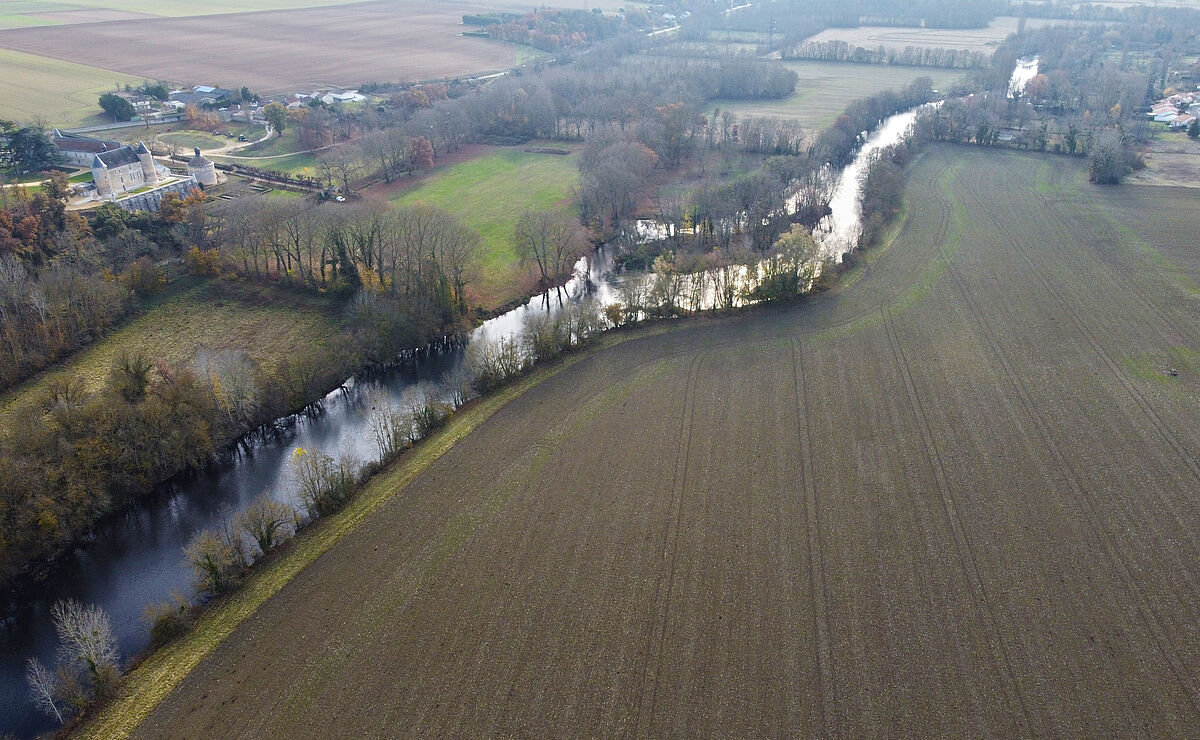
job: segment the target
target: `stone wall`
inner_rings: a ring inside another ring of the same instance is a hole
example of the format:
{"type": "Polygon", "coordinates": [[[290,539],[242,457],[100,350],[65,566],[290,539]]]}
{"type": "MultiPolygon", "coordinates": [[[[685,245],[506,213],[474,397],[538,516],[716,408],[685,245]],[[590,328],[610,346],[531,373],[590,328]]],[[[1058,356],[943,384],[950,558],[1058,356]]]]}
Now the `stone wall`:
{"type": "Polygon", "coordinates": [[[168,193],[175,193],[182,197],[186,197],[192,190],[197,188],[197,183],[193,178],[188,177],[145,192],[119,199],[115,203],[123,209],[129,211],[142,211],[157,212],[163,197],[168,193]]]}

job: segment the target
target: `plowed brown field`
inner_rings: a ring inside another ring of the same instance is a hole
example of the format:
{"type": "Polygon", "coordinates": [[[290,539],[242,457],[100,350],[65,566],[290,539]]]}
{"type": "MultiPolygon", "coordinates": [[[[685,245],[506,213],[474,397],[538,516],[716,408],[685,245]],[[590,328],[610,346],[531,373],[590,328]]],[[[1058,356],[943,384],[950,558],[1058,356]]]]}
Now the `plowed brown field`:
{"type": "Polygon", "coordinates": [[[168,80],[176,83],[245,86],[264,94],[310,91],[305,88],[322,83],[352,87],[367,81],[405,81],[459,76],[506,69],[516,63],[516,46],[481,39],[462,37],[461,14],[480,11],[480,5],[385,1],[327,7],[174,18],[150,18],[0,31],[0,47],[120,72],[152,80],[168,80]]]}
{"type": "Polygon", "coordinates": [[[1183,189],[1092,188],[1075,160],[938,147],[911,166],[906,221],[896,241],[851,284],[805,305],[689,325],[596,354],[563,371],[501,410],[424,472],[245,621],[150,714],[141,737],[582,736],[1181,736],[1200,728],[1200,294],[1195,198],[1183,189]]]}

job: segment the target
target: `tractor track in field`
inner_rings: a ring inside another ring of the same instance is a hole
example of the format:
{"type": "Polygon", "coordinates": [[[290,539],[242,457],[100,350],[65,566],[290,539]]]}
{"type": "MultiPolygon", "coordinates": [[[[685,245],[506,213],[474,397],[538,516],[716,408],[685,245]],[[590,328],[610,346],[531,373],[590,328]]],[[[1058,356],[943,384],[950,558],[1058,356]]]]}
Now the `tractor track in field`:
{"type": "Polygon", "coordinates": [[[1001,677],[1009,702],[1014,696],[1024,722],[1018,724],[1024,732],[1037,734],[1025,699],[1016,678],[1006,645],[997,625],[1002,622],[997,615],[980,573],[977,556],[968,536],[946,473],[942,457],[914,380],[910,364],[905,354],[894,323],[894,319],[886,309],[880,309],[883,316],[883,326],[891,353],[901,376],[909,409],[920,431],[922,446],[934,477],[946,522],[957,552],[961,570],[967,579],[975,607],[974,611],[980,621],[994,668],[1001,677]]]}
{"type": "MultiPolygon", "coordinates": [[[[1048,423],[1016,376],[1010,361],[1000,349],[986,319],[961,282],[961,276],[955,276],[959,289],[1015,391],[1021,399],[1048,449],[1061,469],[1066,470],[1074,493],[1084,503],[1087,522],[1111,567],[1127,591],[1135,596],[1141,621],[1187,697],[1194,711],[1200,714],[1200,696],[1195,688],[1194,678],[1179,658],[1179,653],[1158,615],[1153,609],[1121,552],[1119,542],[1107,532],[1099,512],[1099,506],[1083,481],[1076,467],[1059,446],[1048,423]]],[[[1012,239],[1012,249],[1033,273],[1041,290],[1056,303],[1092,349],[1097,354],[1153,425],[1176,451],[1192,473],[1200,479],[1190,458],[1181,452],[1178,442],[1123,375],[1118,367],[1068,303],[1055,294],[1053,288],[1025,251],[1012,239]]],[[[1004,227],[983,198],[972,192],[980,208],[999,233],[1003,233],[1004,227]]]]}
{"type": "Polygon", "coordinates": [[[791,344],[793,382],[796,398],[796,428],[802,455],[803,507],[807,541],[809,586],[812,594],[812,614],[814,625],[814,662],[817,667],[818,721],[818,734],[825,736],[837,735],[837,703],[834,691],[833,662],[830,636],[831,630],[828,615],[830,596],[824,568],[824,547],[822,543],[819,502],[812,462],[812,435],[809,394],[803,359],[803,348],[800,340],[792,339],[791,344]]]}
{"type": "Polygon", "coordinates": [[[651,725],[653,721],[664,660],[671,595],[673,591],[682,515],[682,502],[685,494],[688,459],[691,449],[694,406],[699,368],[708,352],[696,352],[688,369],[681,415],[679,441],[671,486],[672,498],[669,508],[669,515],[664,532],[662,550],[663,554],[649,643],[646,648],[639,683],[641,690],[636,712],[637,720],[637,736],[651,736],[651,725]]]}

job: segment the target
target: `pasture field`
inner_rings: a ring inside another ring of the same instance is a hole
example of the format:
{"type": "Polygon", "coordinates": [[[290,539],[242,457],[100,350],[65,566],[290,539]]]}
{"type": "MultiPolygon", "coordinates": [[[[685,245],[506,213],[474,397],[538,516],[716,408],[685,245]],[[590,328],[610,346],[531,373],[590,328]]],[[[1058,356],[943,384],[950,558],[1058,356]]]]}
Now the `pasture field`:
{"type": "Polygon", "coordinates": [[[939,146],[911,165],[904,221],[888,248],[873,252],[839,289],[791,307],[662,326],[549,369],[481,403],[383,474],[348,511],[320,525],[184,638],[131,674],[127,693],[82,734],[89,737],[381,735],[464,736],[1179,736],[1200,724],[1200,505],[1200,382],[1194,362],[1172,376],[1159,364],[1199,356],[1200,266],[1191,193],[1167,188],[1096,188],[1075,159],[939,146]]]}
{"type": "MultiPolygon", "coordinates": [[[[987,52],[993,50],[1010,35],[1018,32],[1019,18],[1010,16],[995,17],[985,28],[965,29],[947,29],[881,26],[861,26],[850,28],[831,28],[822,31],[806,40],[822,42],[836,40],[845,41],[851,45],[874,49],[880,46],[891,49],[902,49],[909,46],[915,47],[940,48],[987,52]]],[[[1028,18],[1025,27],[1032,29],[1044,26],[1087,22],[1049,19],[1028,18]]]]}
{"type": "Polygon", "coordinates": [[[211,156],[214,162],[225,164],[238,164],[311,177],[320,178],[320,161],[317,153],[304,152],[301,153],[255,157],[216,155],[211,156]]]}
{"type": "Polygon", "coordinates": [[[144,78],[47,57],[0,48],[0,118],[28,122],[40,117],[53,126],[67,127],[103,123],[102,114],[97,102],[100,94],[113,90],[119,85],[142,85],[144,78]]]}
{"type": "Polygon", "coordinates": [[[151,358],[162,360],[173,366],[186,366],[200,349],[243,349],[266,369],[274,368],[284,359],[306,353],[319,346],[339,328],[337,313],[327,301],[271,290],[259,296],[250,288],[244,293],[225,290],[211,282],[198,283],[191,278],[169,286],[149,308],[93,344],[39,375],[0,396],[0,412],[5,414],[12,409],[37,401],[44,393],[52,376],[64,374],[82,377],[89,392],[104,386],[113,362],[124,351],[139,351],[151,358]]]}
{"type": "Polygon", "coordinates": [[[962,71],[929,68],[812,61],[785,62],[799,77],[795,93],[781,100],[725,100],[712,103],[724,110],[729,110],[741,116],[753,115],[795,119],[806,128],[819,131],[833,124],[851,102],[888,89],[901,89],[920,77],[926,76],[933,80],[935,88],[944,90],[962,77],[962,71]]]}
{"type": "Polygon", "coordinates": [[[568,209],[572,189],[578,178],[575,156],[527,153],[516,148],[503,148],[436,170],[413,187],[404,189],[388,199],[397,204],[425,203],[447,210],[484,237],[484,254],[476,280],[470,287],[477,304],[489,309],[501,306],[525,294],[529,288],[528,268],[519,264],[515,249],[513,232],[517,221],[524,210],[568,209]]]}
{"type": "MultiPolygon", "coordinates": [[[[285,128],[284,132],[262,142],[256,142],[238,151],[236,155],[244,157],[254,157],[275,156],[295,153],[305,148],[299,141],[299,132],[294,128],[285,128]]],[[[261,138],[261,130],[257,129],[260,133],[255,139],[261,138]]]]}
{"type": "Polygon", "coordinates": [[[330,7],[70,25],[0,31],[0,47],[86,65],[103,58],[105,66],[139,78],[215,84],[236,88],[243,85],[263,94],[286,93],[319,83],[354,87],[367,80],[398,81],[453,77],[507,69],[516,62],[516,47],[504,43],[462,36],[461,15],[475,6],[447,3],[410,2],[401,6],[388,2],[368,2],[330,7]],[[313,39],[320,39],[320,54],[313,51],[313,39]]]}

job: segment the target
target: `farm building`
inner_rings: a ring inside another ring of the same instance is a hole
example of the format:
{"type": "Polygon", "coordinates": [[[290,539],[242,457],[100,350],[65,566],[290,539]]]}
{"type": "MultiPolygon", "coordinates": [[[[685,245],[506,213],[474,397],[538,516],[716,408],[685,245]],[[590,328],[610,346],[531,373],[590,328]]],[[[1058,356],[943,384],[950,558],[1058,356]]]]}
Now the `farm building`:
{"type": "Polygon", "coordinates": [[[168,100],[186,105],[215,105],[227,100],[233,95],[233,91],[211,86],[197,85],[191,91],[183,90],[171,91],[168,100]]]}
{"type": "Polygon", "coordinates": [[[1197,120],[1196,116],[1188,113],[1178,114],[1178,116],[1168,124],[1170,129],[1187,129],[1193,122],[1197,120]]]}
{"type": "Polygon", "coordinates": [[[52,129],[51,140],[63,156],[64,163],[83,167],[90,166],[97,155],[103,152],[120,148],[122,144],[116,141],[101,140],[62,132],[58,129],[52,129]]]}

